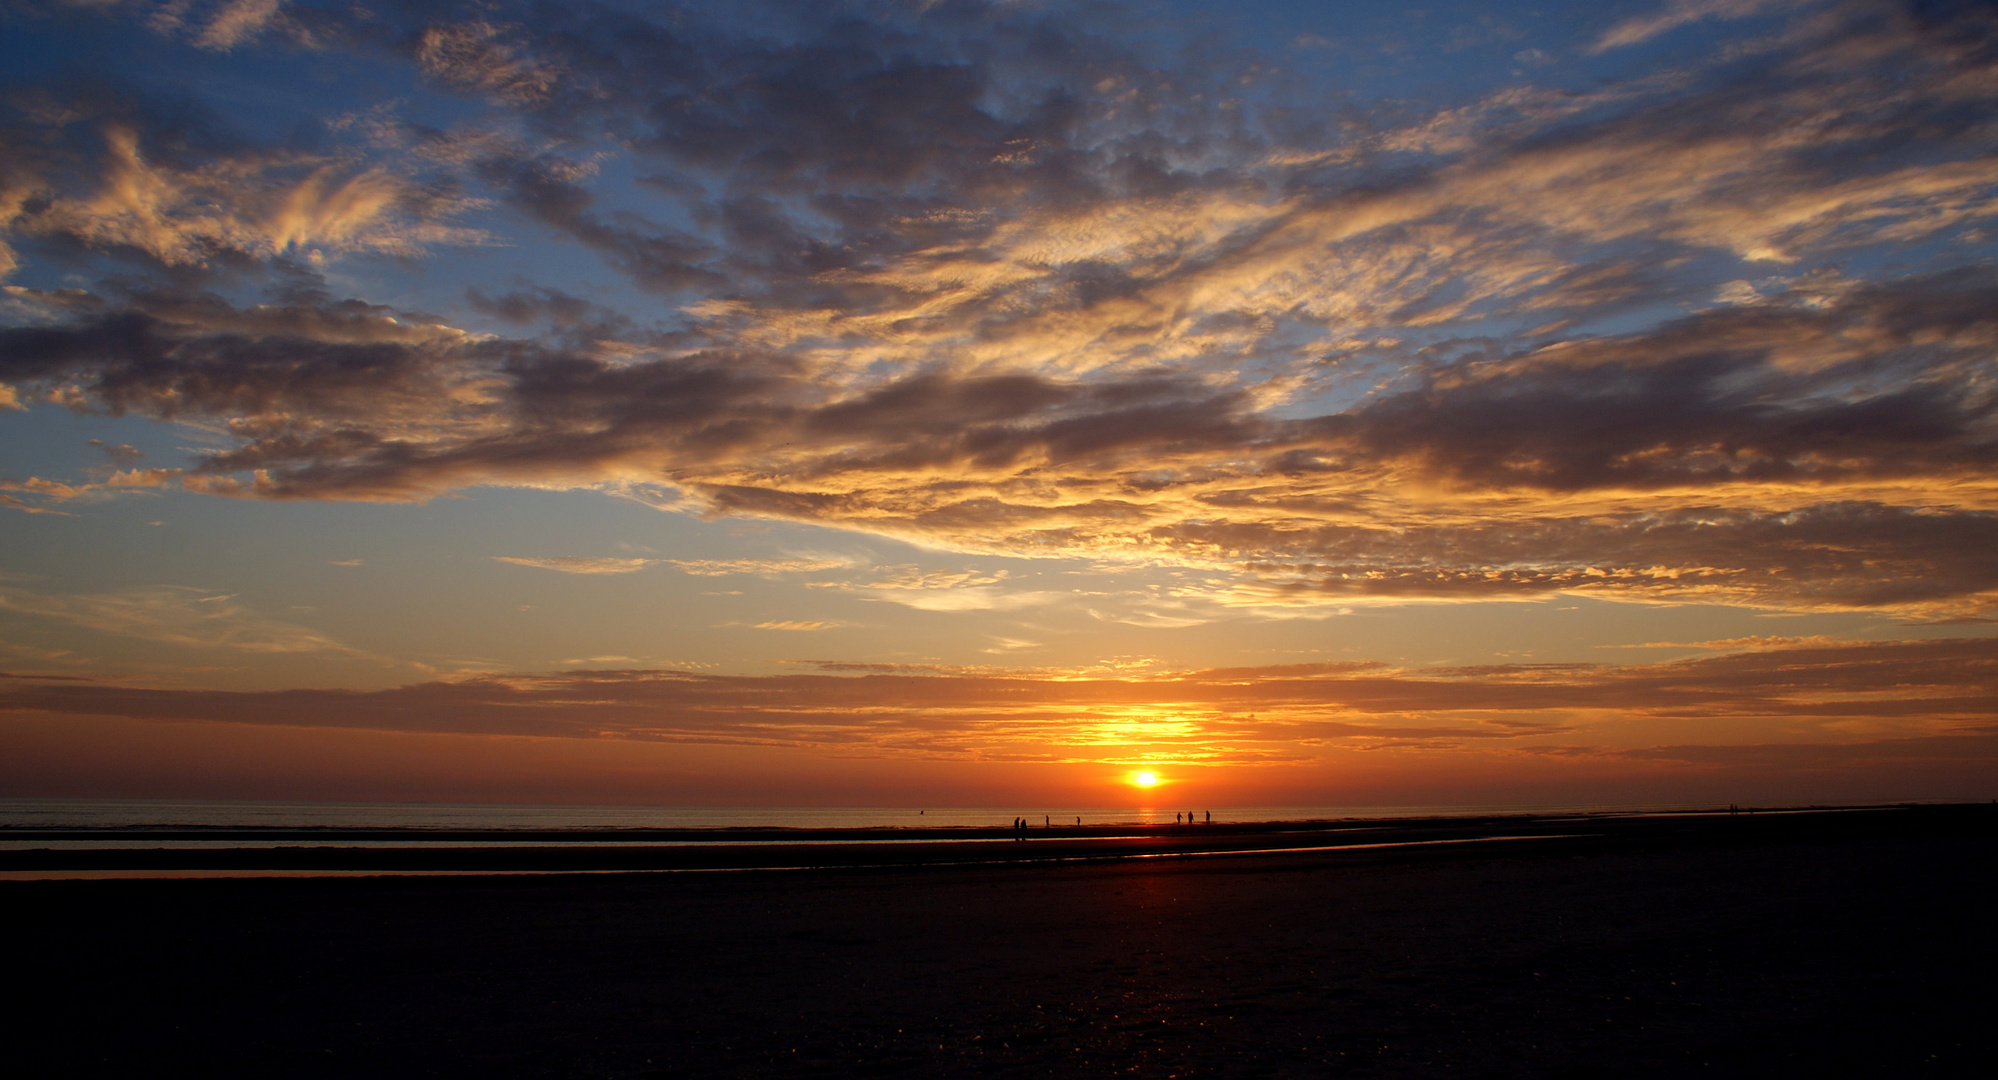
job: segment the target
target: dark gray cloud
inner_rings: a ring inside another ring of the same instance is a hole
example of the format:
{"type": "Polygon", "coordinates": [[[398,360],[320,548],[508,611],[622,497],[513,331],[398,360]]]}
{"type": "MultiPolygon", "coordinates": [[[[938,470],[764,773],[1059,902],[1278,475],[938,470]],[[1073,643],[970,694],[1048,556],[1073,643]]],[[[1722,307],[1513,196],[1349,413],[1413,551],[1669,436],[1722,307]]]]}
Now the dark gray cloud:
{"type": "Polygon", "coordinates": [[[1984,472],[1998,464],[1998,403],[1984,379],[1998,322],[1998,279],[1985,269],[1964,270],[1853,287],[1849,292],[1705,312],[1647,332],[1566,343],[1522,354],[1462,360],[1423,373],[1421,387],[1323,423],[1331,446],[1352,445],[1367,457],[1415,458],[1457,484],[1570,491],[1596,488],[1883,479],[1984,472]]]}

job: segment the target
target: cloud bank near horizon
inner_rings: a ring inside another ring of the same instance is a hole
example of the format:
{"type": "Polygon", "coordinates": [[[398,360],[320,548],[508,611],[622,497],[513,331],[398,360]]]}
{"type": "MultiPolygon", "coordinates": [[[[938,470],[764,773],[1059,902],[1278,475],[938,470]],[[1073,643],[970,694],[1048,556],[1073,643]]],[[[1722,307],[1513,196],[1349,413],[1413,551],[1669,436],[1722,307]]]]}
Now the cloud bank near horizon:
{"type": "Polygon", "coordinates": [[[817,674],[730,676],[681,671],[603,670],[482,676],[375,691],[305,690],[234,692],[108,685],[75,678],[0,677],[0,710],[24,717],[43,715],[452,735],[631,741],[808,752],[838,758],[1033,764],[1142,764],[1229,768],[1298,765],[1359,753],[1552,759],[1609,767],[1645,761],[1692,769],[1789,759],[1788,769],[1861,757],[1871,752],[1998,758],[1998,640],[1871,643],[1719,642],[1720,654],[1658,663],[1607,665],[1515,665],[1407,670],[1366,662],[1225,669],[1133,678],[829,663],[817,674]]]}

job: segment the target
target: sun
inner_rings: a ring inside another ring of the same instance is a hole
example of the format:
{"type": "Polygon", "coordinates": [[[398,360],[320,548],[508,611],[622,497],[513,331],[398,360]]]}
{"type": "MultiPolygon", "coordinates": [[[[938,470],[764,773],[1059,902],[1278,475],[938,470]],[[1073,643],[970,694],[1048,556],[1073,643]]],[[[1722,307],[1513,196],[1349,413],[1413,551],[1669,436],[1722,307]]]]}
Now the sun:
{"type": "Polygon", "coordinates": [[[1159,777],[1155,772],[1147,770],[1135,773],[1132,778],[1132,783],[1142,788],[1149,788],[1155,786],[1159,783],[1159,777]]]}

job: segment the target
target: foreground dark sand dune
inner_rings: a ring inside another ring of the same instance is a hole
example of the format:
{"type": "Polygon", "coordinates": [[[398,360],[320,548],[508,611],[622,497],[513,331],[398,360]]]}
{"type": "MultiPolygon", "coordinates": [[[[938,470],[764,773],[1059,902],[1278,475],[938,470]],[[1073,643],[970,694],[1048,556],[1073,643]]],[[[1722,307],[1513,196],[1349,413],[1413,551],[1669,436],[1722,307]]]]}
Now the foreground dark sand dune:
{"type": "Polygon", "coordinates": [[[2,882],[12,938],[8,979],[25,1000],[11,1014],[8,1056],[21,1076],[1148,1076],[1991,1075],[1998,1067],[1992,888],[1998,884],[1998,814],[1976,807],[1683,823],[1669,831],[1608,829],[1578,840],[1086,862],[730,873],[2,882]]]}

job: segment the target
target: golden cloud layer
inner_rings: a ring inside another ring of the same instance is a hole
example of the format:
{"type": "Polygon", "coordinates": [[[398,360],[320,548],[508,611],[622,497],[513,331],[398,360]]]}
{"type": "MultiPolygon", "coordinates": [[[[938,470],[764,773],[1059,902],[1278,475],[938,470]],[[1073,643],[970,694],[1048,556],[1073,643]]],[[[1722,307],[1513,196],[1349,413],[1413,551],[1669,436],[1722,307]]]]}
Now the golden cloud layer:
{"type": "MultiPolygon", "coordinates": [[[[845,756],[1007,762],[1245,766],[1295,763],[1359,751],[1436,754],[1466,751],[1618,758],[1765,753],[1776,744],[1833,750],[1895,741],[1987,739],[1998,733],[1998,641],[1968,639],[1753,648],[1673,662],[1630,665],[1519,665],[1401,671],[1367,663],[1244,668],[1122,678],[889,668],[862,674],[731,677],[676,671],[600,671],[486,676],[379,691],[233,692],[149,689],[13,677],[0,686],[0,708],[27,712],[461,734],[635,740],[802,749],[845,756]]],[[[772,623],[771,629],[809,630],[814,623],[772,623]]]]}
{"type": "MultiPolygon", "coordinates": [[[[278,28],[295,44],[386,56],[487,113],[456,131],[428,129],[379,110],[329,126],[362,141],[338,152],[189,151],[170,121],[100,97],[17,108],[0,208],[9,242],[127,261],[146,281],[88,290],[9,289],[12,323],[0,332],[0,402],[45,401],[209,426],[233,445],[158,478],[211,494],[294,499],[420,499],[475,484],[600,488],[700,513],[787,518],[896,536],[952,550],[1200,567],[1224,576],[1183,596],[1273,612],[1325,604],[1555,595],[1974,618],[1998,597],[1997,275],[1971,254],[1891,277],[1838,270],[1921,244],[1975,243],[1998,211],[1998,96],[1989,17],[1835,4],[1699,61],[1574,92],[1517,85],[1412,117],[1384,112],[1343,129],[1283,126],[1273,74],[1152,61],[1082,17],[1003,6],[854,16],[825,41],[797,48],[687,13],[670,21],[599,7],[408,7],[364,20],[238,3],[203,25],[218,49],[278,28]],[[674,316],[652,326],[542,284],[467,301],[511,337],[297,287],[249,305],[199,286],[220,263],[297,275],[299,252],[406,255],[484,239],[450,222],[479,205],[565,236],[668,303],[674,316]],[[602,163],[621,156],[651,172],[613,201],[602,163]]],[[[1792,7],[1687,3],[1611,27],[1594,45],[1608,53],[1683,26],[1792,7]]],[[[881,599],[944,610],[1029,604],[989,586],[922,591],[874,583],[881,599]]],[[[47,480],[7,487],[8,505],[49,510],[71,495],[47,480]]],[[[627,572],[647,560],[503,557],[571,572],[627,572]]],[[[782,573],[822,568],[797,565],[675,564],[688,573],[782,573]]]]}

